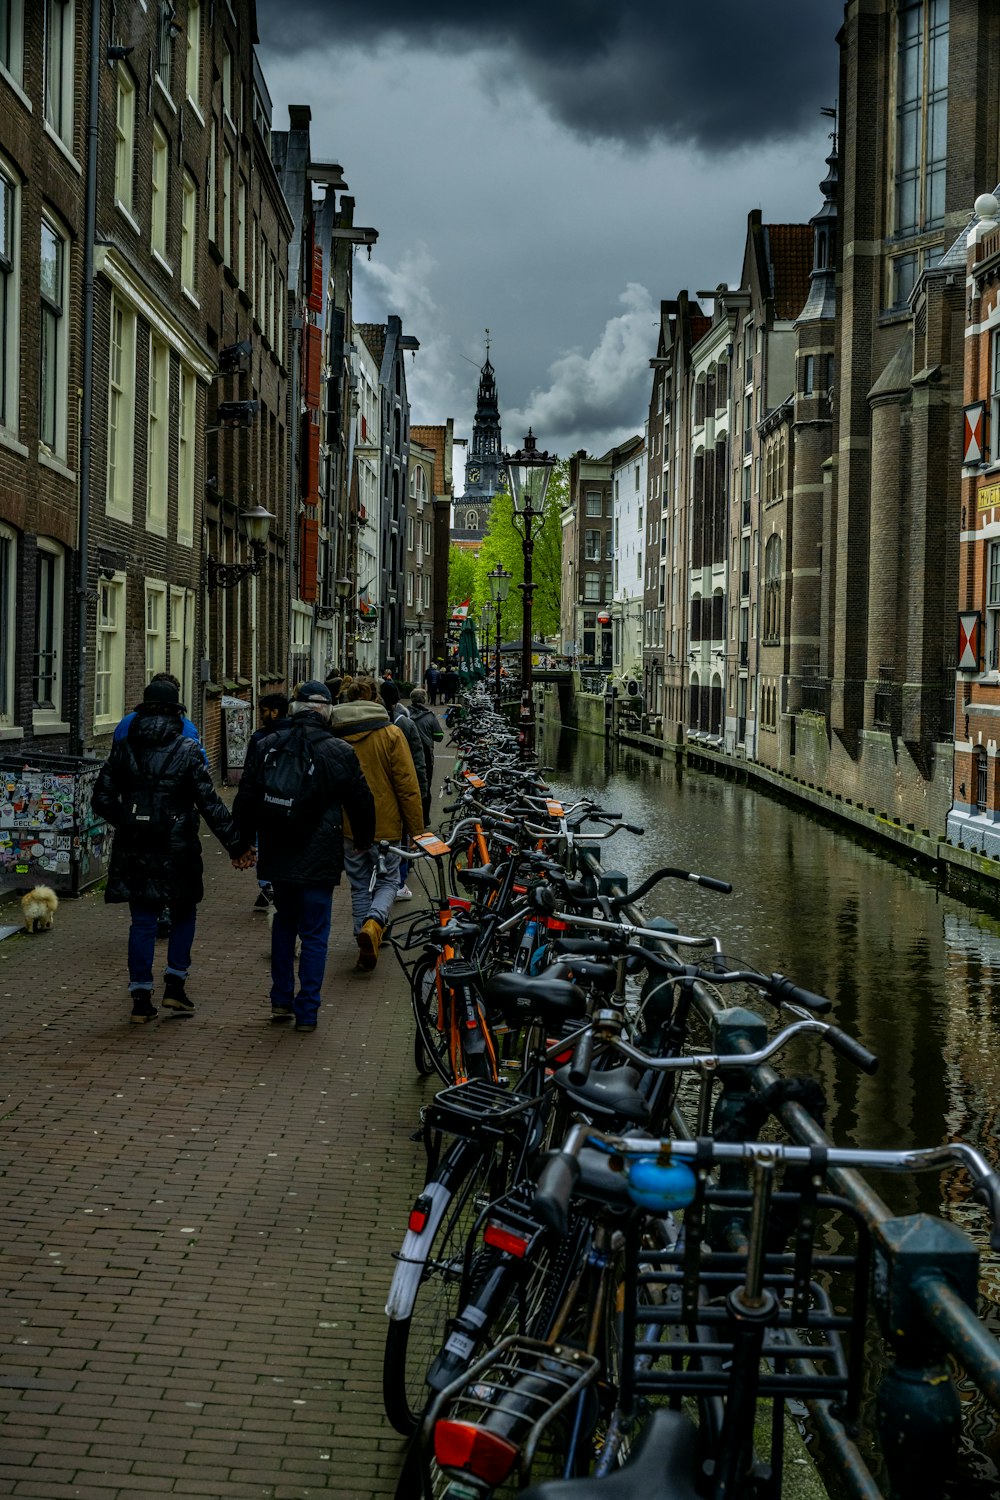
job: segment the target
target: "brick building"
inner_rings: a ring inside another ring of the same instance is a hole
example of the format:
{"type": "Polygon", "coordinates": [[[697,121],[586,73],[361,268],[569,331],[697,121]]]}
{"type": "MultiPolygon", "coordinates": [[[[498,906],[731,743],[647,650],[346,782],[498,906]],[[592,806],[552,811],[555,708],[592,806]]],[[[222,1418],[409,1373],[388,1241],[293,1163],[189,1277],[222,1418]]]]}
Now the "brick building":
{"type": "Polygon", "coordinates": [[[449,418],[446,423],[438,425],[414,425],[411,429],[411,439],[430,451],[434,456],[431,511],[432,533],[430,558],[425,552],[424,569],[431,569],[431,609],[424,626],[430,628],[430,659],[445,659],[447,654],[449,617],[448,596],[448,564],[454,483],[453,472],[454,422],[449,418]]]}
{"type": "Polygon", "coordinates": [[[612,605],[614,593],[613,560],[614,545],[612,463],[613,450],[597,459],[580,450],[569,458],[568,497],[562,520],[562,566],[563,590],[561,602],[560,627],[564,651],[574,656],[579,664],[610,672],[613,660],[612,605]]]}

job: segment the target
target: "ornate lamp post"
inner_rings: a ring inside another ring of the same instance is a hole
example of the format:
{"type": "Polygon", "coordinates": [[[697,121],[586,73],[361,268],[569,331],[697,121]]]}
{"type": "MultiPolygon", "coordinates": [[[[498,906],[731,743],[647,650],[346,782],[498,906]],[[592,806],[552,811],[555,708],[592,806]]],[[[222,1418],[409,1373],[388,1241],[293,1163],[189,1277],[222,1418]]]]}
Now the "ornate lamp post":
{"type": "Polygon", "coordinates": [[[480,619],[482,646],[482,661],[484,673],[488,681],[488,653],[490,641],[490,628],[495,606],[491,601],[487,601],[482,605],[480,619]]]}
{"type": "Polygon", "coordinates": [[[520,586],[524,595],[522,648],[521,743],[525,758],[533,751],[535,730],[532,685],[532,612],[534,583],[532,577],[533,523],[542,521],[545,495],[551,474],[557,461],[554,455],[538,451],[533,433],[529,428],[523,449],[504,456],[514,513],[514,524],[521,534],[524,563],[524,581],[520,586]]]}
{"type": "Polygon", "coordinates": [[[501,646],[502,638],[501,631],[502,607],[508,596],[512,574],[498,562],[495,568],[486,574],[495,612],[497,633],[495,663],[495,688],[497,704],[500,700],[501,686],[501,646]]]}

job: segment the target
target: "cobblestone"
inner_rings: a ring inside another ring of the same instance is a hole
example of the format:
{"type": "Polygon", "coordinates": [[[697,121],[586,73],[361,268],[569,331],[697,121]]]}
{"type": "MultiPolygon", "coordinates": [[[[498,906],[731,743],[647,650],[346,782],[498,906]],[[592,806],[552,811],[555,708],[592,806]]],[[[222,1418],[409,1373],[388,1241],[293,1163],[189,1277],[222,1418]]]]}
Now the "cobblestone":
{"type": "Polygon", "coordinates": [[[371,977],[355,973],[346,888],[338,889],[319,1031],[305,1036],[269,1024],[266,920],[250,913],[257,885],[205,839],[206,886],[189,985],[197,1014],[131,1027],[124,969],[128,913],[93,894],[62,902],[52,932],[0,942],[0,1034],[7,1060],[0,1100],[7,1167],[0,1186],[5,1297],[0,1315],[7,1355],[0,1375],[1,1493],[50,1499],[142,1500],[167,1494],[202,1499],[306,1500],[319,1493],[355,1500],[394,1495],[403,1446],[381,1415],[381,1364],[385,1294],[423,1161],[410,1135],[431,1085],[417,1081],[412,1064],[412,1023],[404,982],[388,949],[371,977]]]}

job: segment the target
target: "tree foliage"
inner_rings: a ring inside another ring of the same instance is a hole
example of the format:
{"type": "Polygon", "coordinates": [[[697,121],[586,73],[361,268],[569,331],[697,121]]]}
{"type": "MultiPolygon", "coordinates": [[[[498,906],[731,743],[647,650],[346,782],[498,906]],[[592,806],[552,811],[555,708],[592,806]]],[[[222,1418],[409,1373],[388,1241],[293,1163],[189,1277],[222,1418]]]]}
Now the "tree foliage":
{"type": "Polygon", "coordinates": [[[462,604],[474,594],[477,564],[475,551],[452,544],[449,549],[448,582],[448,602],[450,608],[462,604]]]}
{"type": "MultiPolygon", "coordinates": [[[[554,635],[559,632],[561,589],[561,555],[562,533],[560,514],[568,493],[568,461],[559,461],[552,475],[547,490],[542,525],[534,523],[532,568],[534,589],[532,626],[534,636],[554,635]]],[[[496,496],[492,504],[489,524],[476,564],[473,607],[478,621],[483,603],[491,598],[487,574],[499,564],[512,574],[508,597],[502,608],[503,637],[507,641],[520,639],[522,630],[523,594],[519,586],[524,582],[522,533],[514,526],[511,496],[504,490],[496,496]]]]}

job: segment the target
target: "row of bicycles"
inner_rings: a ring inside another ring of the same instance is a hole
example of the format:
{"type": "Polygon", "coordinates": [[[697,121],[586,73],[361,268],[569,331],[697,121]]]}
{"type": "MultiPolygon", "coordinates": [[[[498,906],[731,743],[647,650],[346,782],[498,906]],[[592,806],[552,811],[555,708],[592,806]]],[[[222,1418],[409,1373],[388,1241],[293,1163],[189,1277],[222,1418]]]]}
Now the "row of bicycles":
{"type": "MultiPolygon", "coordinates": [[[[602,845],[643,832],[591,800],[564,805],[483,695],[471,695],[451,717],[457,764],[448,784],[447,830],[405,851],[429,901],[393,923],[387,934],[410,985],[416,1071],[443,1084],[420,1118],[428,1172],[412,1206],[388,1294],[383,1394],[388,1421],[410,1441],[397,1496],[465,1500],[520,1494],[531,1500],[744,1500],[781,1496],[793,1417],[825,1442],[848,1492],[873,1497],[882,1492],[858,1444],[866,1377],[873,1281],[892,1279],[856,1174],[960,1171],[987,1209],[992,1245],[1000,1248],[1000,1180],[982,1154],[961,1142],[898,1152],[832,1145],[823,1131],[824,1092],[812,1074],[780,1077],[770,1065],[793,1044],[797,1059],[819,1045],[868,1074],[878,1059],[829,1019],[830,1001],[786,976],[731,959],[714,933],[687,933],[642,906],[654,888],[685,880],[725,898],[731,887],[716,877],[664,866],[630,893],[600,860],[602,845]]],[[[943,1475],[958,1440],[942,1431],[933,1447],[943,1475]]]]}

